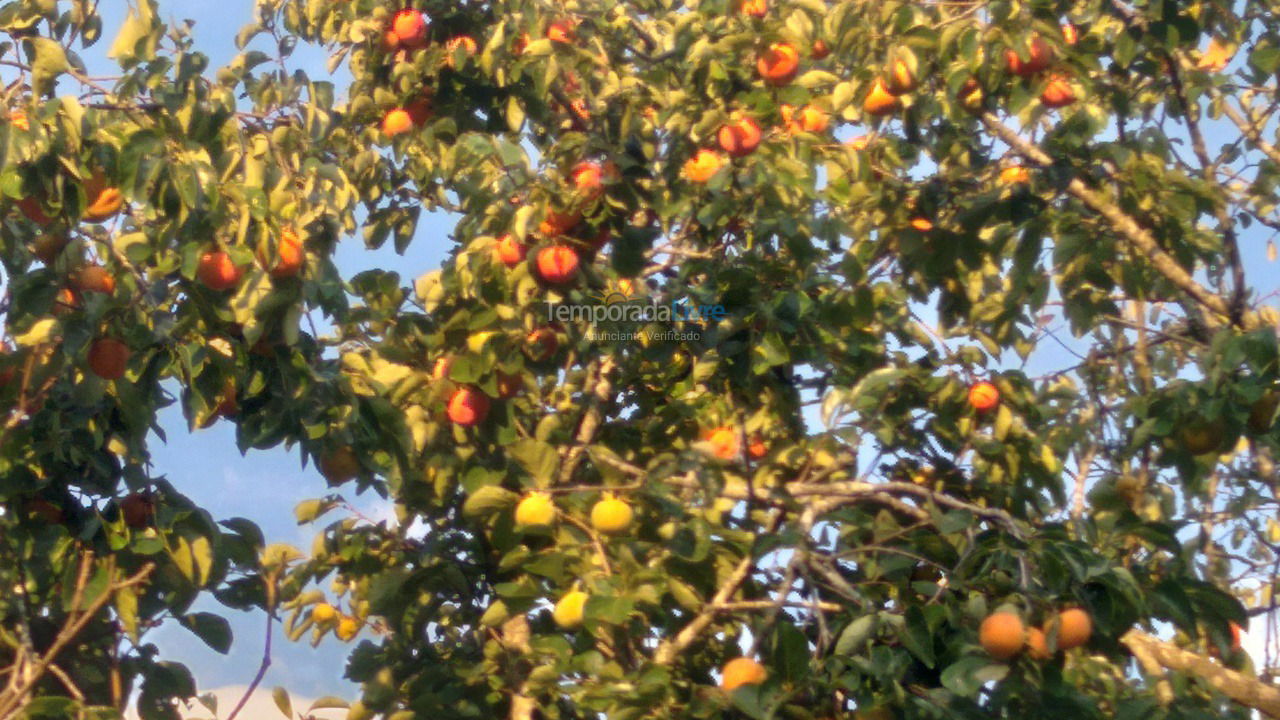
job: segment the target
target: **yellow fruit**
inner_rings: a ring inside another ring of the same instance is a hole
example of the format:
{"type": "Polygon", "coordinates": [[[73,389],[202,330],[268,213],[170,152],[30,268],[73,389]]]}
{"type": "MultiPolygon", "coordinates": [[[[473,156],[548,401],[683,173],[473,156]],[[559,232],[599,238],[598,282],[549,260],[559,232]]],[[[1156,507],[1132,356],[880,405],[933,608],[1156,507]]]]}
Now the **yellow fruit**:
{"type": "Polygon", "coordinates": [[[518,504],[515,511],[515,521],[517,525],[526,526],[548,526],[554,522],[556,511],[555,507],[549,495],[539,492],[534,492],[525,496],[518,504]]]}
{"type": "Polygon", "coordinates": [[[326,623],[337,617],[338,613],[336,609],[331,605],[327,603],[319,603],[312,608],[311,614],[311,618],[315,623],[320,624],[326,623]]]}
{"type": "Polygon", "coordinates": [[[599,532],[609,534],[616,534],[626,532],[630,527],[633,521],[634,515],[633,509],[624,501],[618,499],[610,493],[606,493],[603,498],[593,506],[591,513],[592,526],[599,532]]]}
{"type": "Polygon", "coordinates": [[[355,637],[358,633],[360,628],[359,622],[354,618],[349,616],[343,616],[339,621],[334,634],[342,641],[349,641],[355,637]]]}
{"type": "Polygon", "coordinates": [[[584,592],[576,590],[568,592],[558,601],[553,610],[553,619],[558,626],[565,629],[572,629],[581,625],[583,621],[585,604],[589,596],[584,592]]]}
{"type": "Polygon", "coordinates": [[[759,663],[753,659],[745,657],[738,657],[727,662],[722,671],[721,687],[725,690],[730,692],[745,685],[760,685],[767,679],[767,670],[759,663]]]}
{"type": "Polygon", "coordinates": [[[1018,654],[1022,649],[1026,641],[1026,630],[1021,618],[1011,612],[996,612],[984,619],[979,630],[979,641],[982,646],[993,658],[1007,660],[1018,654]]]}

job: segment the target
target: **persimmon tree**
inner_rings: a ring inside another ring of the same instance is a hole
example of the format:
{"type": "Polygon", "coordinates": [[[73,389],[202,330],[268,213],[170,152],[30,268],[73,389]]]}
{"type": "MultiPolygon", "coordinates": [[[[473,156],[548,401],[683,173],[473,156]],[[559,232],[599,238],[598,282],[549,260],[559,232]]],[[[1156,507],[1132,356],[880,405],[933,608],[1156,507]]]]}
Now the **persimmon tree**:
{"type": "Polygon", "coordinates": [[[152,0],[137,0],[120,28],[106,28],[89,1],[24,0],[0,6],[7,120],[3,125],[4,419],[0,445],[0,576],[0,717],[113,717],[135,696],[142,718],[172,718],[197,681],[146,638],[161,623],[179,623],[219,651],[233,642],[226,619],[190,609],[205,594],[234,609],[259,608],[293,640],[352,642],[346,676],[362,685],[348,717],[671,718],[1021,718],[1056,711],[1080,718],[1280,716],[1280,692],[1272,684],[1280,362],[1271,260],[1280,154],[1273,142],[1280,28],[1269,3],[1073,1],[893,2],[798,0],[466,1],[260,0],[229,65],[211,69],[188,25],[164,25],[152,0]],[[322,471],[333,493],[299,503],[296,520],[319,528],[311,549],[272,544],[247,520],[211,518],[149,463],[158,409],[177,402],[194,428],[231,421],[242,453],[283,446],[322,471]],[[376,247],[426,242],[450,248],[444,267],[343,272],[331,259],[340,241],[376,247]],[[351,513],[347,497],[372,491],[394,506],[394,523],[351,513]],[[332,76],[290,66],[298,44],[323,47],[332,76]],[[77,52],[107,42],[118,73],[89,72],[77,52]],[[415,233],[424,211],[457,217],[448,238],[415,233]],[[1266,656],[1249,658],[1232,637],[1252,619],[1266,656]]]}

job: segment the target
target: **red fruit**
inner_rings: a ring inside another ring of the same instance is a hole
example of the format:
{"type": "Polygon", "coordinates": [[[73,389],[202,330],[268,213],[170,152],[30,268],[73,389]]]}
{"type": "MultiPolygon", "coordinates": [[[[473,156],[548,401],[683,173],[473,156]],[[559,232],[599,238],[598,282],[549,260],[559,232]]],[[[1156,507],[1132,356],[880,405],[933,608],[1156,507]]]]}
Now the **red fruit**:
{"type": "Polygon", "coordinates": [[[124,376],[130,354],[128,347],[122,342],[113,338],[99,338],[92,343],[88,355],[88,364],[92,372],[101,378],[107,380],[118,380],[124,376]]]}
{"type": "Polygon", "coordinates": [[[29,219],[37,224],[42,226],[50,224],[52,220],[44,211],[42,204],[39,200],[33,197],[25,197],[17,202],[16,204],[20,211],[29,219]]]}
{"type": "Polygon", "coordinates": [[[820,39],[815,41],[811,49],[811,57],[816,60],[822,60],[830,54],[830,47],[822,40],[820,39]]]}
{"type": "Polygon", "coordinates": [[[139,493],[132,493],[121,500],[119,506],[123,520],[128,527],[138,529],[146,525],[154,513],[154,502],[148,497],[139,493]]]}
{"type": "Polygon", "coordinates": [[[721,127],[718,133],[718,143],[720,148],[731,156],[738,157],[747,155],[755,151],[762,139],[762,132],[755,120],[749,117],[742,117],[721,127]]]}
{"type": "Polygon", "coordinates": [[[1021,77],[1030,77],[1043,71],[1051,65],[1054,58],[1053,50],[1040,36],[1032,36],[1027,43],[1028,60],[1024,61],[1020,58],[1016,50],[1012,49],[1006,50],[1006,63],[1010,72],[1021,77]]]}
{"type": "Polygon", "coordinates": [[[523,387],[523,380],[521,376],[517,375],[509,375],[499,370],[496,374],[498,396],[502,399],[508,399],[515,396],[523,387]]]}
{"type": "Polygon", "coordinates": [[[550,359],[555,353],[558,348],[558,341],[554,330],[548,327],[541,327],[533,331],[527,336],[525,350],[527,355],[534,361],[544,361],[550,359]]]}
{"type": "Polygon", "coordinates": [[[391,30],[395,35],[401,47],[412,49],[424,46],[426,42],[428,26],[424,16],[419,10],[405,9],[396,13],[392,20],[391,30]]]}
{"type": "Polygon", "coordinates": [[[495,254],[498,260],[508,267],[514,267],[525,259],[527,252],[527,246],[520,242],[511,234],[505,234],[499,238],[495,250],[495,254]]]}
{"type": "Polygon", "coordinates": [[[487,395],[477,389],[469,387],[462,387],[455,391],[448,403],[447,414],[451,421],[461,426],[468,427],[476,425],[483,421],[487,415],[490,405],[490,401],[487,395]]]}
{"type": "Polygon", "coordinates": [[[431,100],[429,96],[423,95],[413,100],[406,105],[404,109],[413,125],[419,127],[425,124],[433,115],[431,100]]]}
{"type": "Polygon", "coordinates": [[[538,252],[536,259],[536,265],[539,275],[546,281],[553,284],[563,284],[571,281],[579,268],[579,259],[577,253],[571,248],[564,246],[553,246],[544,248],[538,252]]]}
{"type": "Polygon", "coordinates": [[[207,287],[216,291],[223,291],[236,286],[241,278],[242,270],[234,264],[229,254],[221,250],[205,252],[200,258],[197,269],[197,279],[207,287]]]}

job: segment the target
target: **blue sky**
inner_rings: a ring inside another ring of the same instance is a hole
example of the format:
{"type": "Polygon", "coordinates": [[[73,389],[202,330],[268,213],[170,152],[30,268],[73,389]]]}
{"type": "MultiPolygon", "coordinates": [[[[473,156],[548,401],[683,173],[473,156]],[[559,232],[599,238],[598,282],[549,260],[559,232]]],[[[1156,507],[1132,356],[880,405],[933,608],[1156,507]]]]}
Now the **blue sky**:
{"type": "MultiPolygon", "coordinates": [[[[180,408],[176,405],[161,413],[160,424],[167,432],[167,444],[154,440],[151,446],[156,471],[219,519],[242,515],[260,525],[270,542],[289,542],[305,550],[310,547],[315,528],[294,525],[293,507],[302,499],[326,494],[325,482],[313,467],[301,468],[299,453],[285,450],[255,451],[242,457],[236,448],[234,426],[220,421],[210,428],[189,433],[180,408]]],[[[229,614],[236,640],[228,656],[218,655],[181,627],[171,623],[147,636],[163,649],[163,656],[189,665],[202,691],[222,686],[248,684],[262,658],[264,615],[228,611],[213,601],[204,601],[197,609],[229,614]]],[[[313,697],[328,695],[354,697],[355,686],[342,679],[345,657],[351,646],[327,637],[316,651],[307,642],[289,643],[276,628],[272,666],[264,680],[263,687],[282,686],[297,694],[313,697]]],[[[191,19],[198,49],[209,55],[211,71],[224,65],[238,54],[233,37],[253,16],[253,0],[160,0],[161,18],[168,24],[191,19]]],[[[360,239],[348,238],[339,247],[336,260],[346,276],[375,267],[400,269],[408,286],[416,275],[441,264],[451,243],[446,239],[453,228],[442,215],[424,216],[414,242],[403,257],[395,255],[390,243],[378,251],[367,250],[360,239]]],[[[104,26],[103,40],[81,54],[92,75],[108,75],[116,66],[104,56],[127,10],[124,2],[101,2],[104,26]]],[[[301,45],[288,64],[318,79],[328,76],[323,49],[301,45]]],[[[355,504],[376,514],[376,497],[366,495],[355,504]]],[[[345,78],[334,77],[340,93],[345,88],[345,78]]]]}
{"type": "MultiPolygon", "coordinates": [[[[270,541],[290,542],[304,549],[310,546],[314,528],[299,528],[292,522],[292,509],[300,499],[325,494],[324,480],[311,468],[301,469],[298,454],[281,449],[241,456],[236,449],[233,426],[223,421],[208,429],[188,434],[180,409],[174,407],[161,414],[161,423],[168,434],[168,443],[153,442],[152,449],[156,470],[218,518],[244,516],[260,525],[270,541]]],[[[230,655],[221,657],[174,623],[148,636],[163,648],[165,656],[191,666],[203,690],[229,685],[243,685],[251,679],[261,658],[263,622],[261,614],[230,613],[236,640],[230,655]]],[[[278,634],[275,640],[274,663],[263,684],[267,688],[279,684],[302,696],[353,695],[355,687],[341,679],[348,646],[327,638],[317,651],[305,643],[291,644],[278,634]]],[[[453,226],[443,215],[425,217],[414,242],[402,258],[388,246],[378,251],[367,251],[359,239],[347,239],[338,250],[337,262],[347,276],[375,267],[402,268],[406,285],[419,273],[439,266],[451,245],[448,236],[453,226]]],[[[193,20],[197,46],[210,56],[211,68],[219,68],[235,56],[234,35],[252,16],[253,0],[160,0],[164,21],[193,20]]],[[[125,12],[124,2],[102,2],[105,32],[99,44],[82,54],[93,76],[110,74],[111,63],[103,56],[125,12]]],[[[1256,229],[1245,233],[1242,249],[1254,280],[1269,292],[1276,290],[1275,265],[1265,260],[1265,236],[1256,229]]],[[[327,75],[323,50],[301,45],[288,64],[320,79],[327,75]]],[[[1059,349],[1044,350],[1028,368],[1032,375],[1070,363],[1070,357],[1059,349]]],[[[1234,132],[1212,136],[1224,126],[1212,123],[1207,126],[1211,149],[1236,137],[1234,132]]],[[[224,612],[217,604],[208,601],[198,608],[224,612]]],[[[346,81],[341,76],[333,78],[340,92],[346,81]]],[[[374,507],[373,498],[363,498],[363,507],[374,507]]]]}

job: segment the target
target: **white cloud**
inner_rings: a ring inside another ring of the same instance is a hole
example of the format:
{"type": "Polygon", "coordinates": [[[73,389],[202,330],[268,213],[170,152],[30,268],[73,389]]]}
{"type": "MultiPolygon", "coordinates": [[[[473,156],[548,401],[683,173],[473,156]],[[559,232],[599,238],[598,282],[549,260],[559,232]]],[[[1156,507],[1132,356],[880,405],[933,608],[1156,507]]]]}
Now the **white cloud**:
{"type": "MultiPolygon", "coordinates": [[[[277,707],[272,697],[271,689],[259,686],[238,715],[236,720],[286,720],[284,716],[277,707]]],[[[231,685],[209,691],[217,698],[218,719],[227,718],[248,689],[246,685],[231,685]]],[[[183,709],[182,716],[185,720],[214,720],[213,716],[204,706],[197,702],[193,702],[191,707],[183,709]]],[[[291,693],[291,701],[295,719],[304,715],[316,699],[296,696],[291,693]]],[[[347,711],[341,709],[316,710],[312,716],[318,720],[344,720],[347,711]]],[[[131,708],[126,715],[126,720],[137,720],[136,712],[131,708]]]]}

